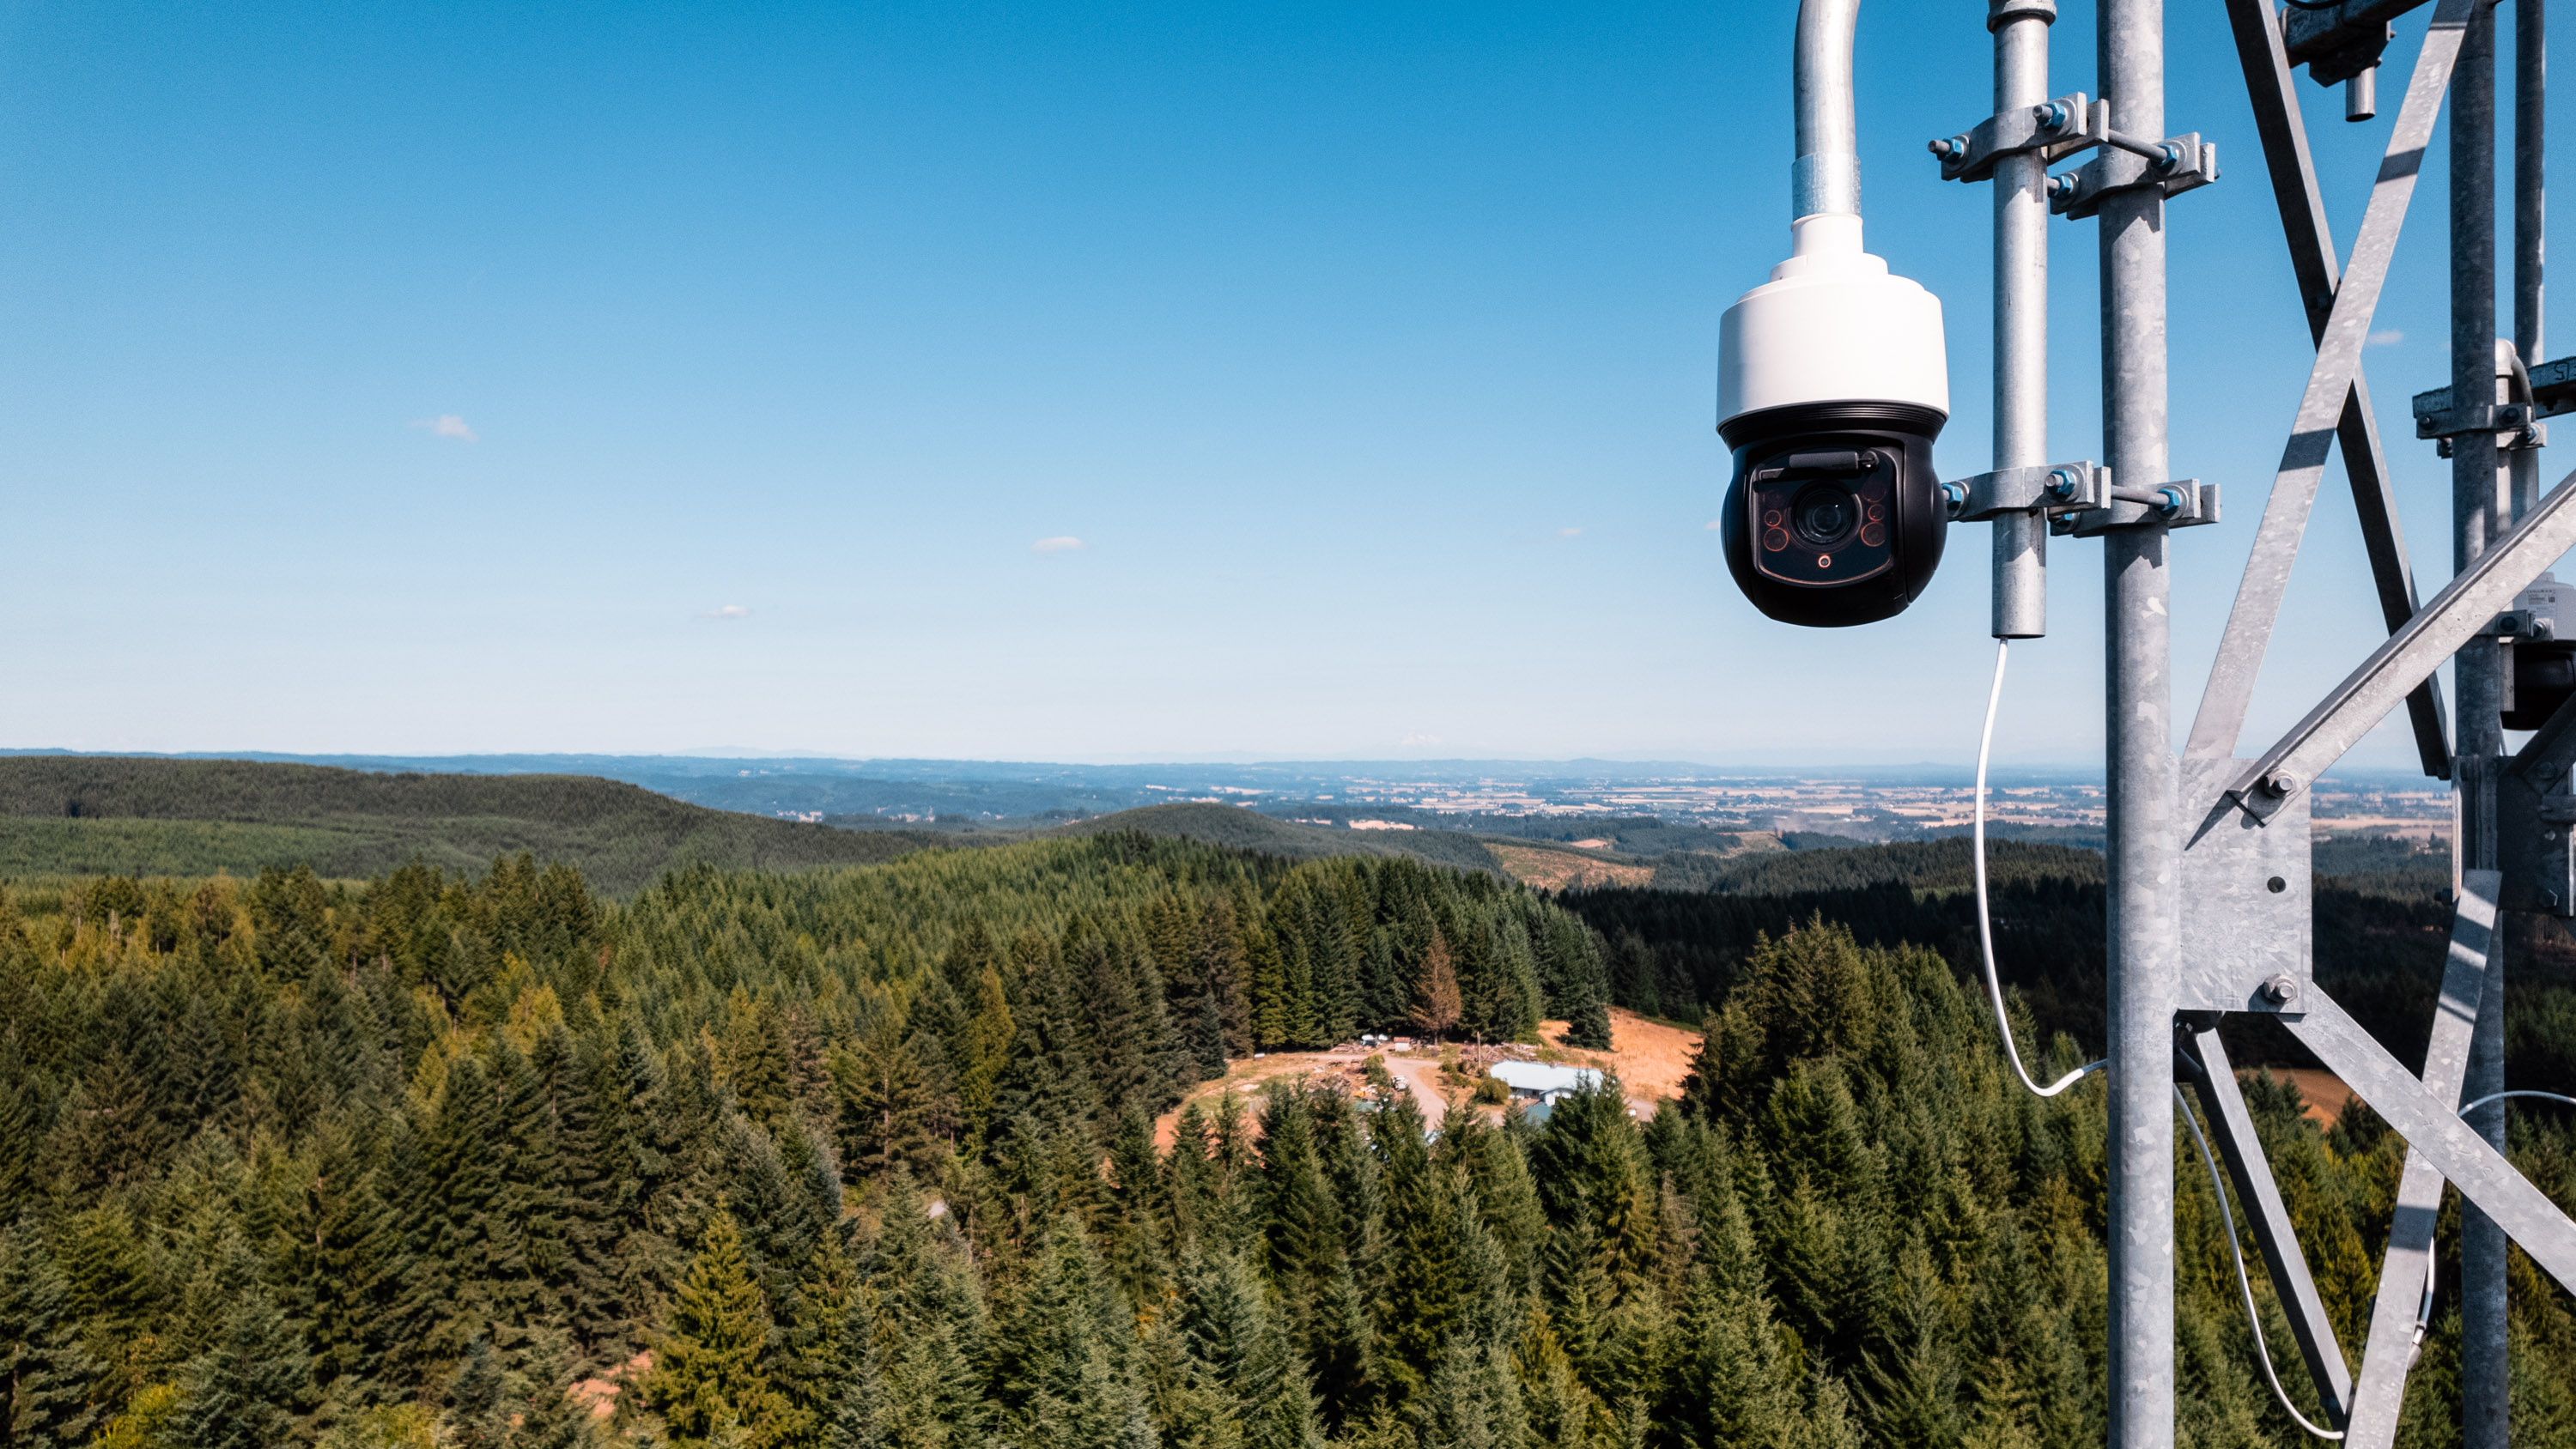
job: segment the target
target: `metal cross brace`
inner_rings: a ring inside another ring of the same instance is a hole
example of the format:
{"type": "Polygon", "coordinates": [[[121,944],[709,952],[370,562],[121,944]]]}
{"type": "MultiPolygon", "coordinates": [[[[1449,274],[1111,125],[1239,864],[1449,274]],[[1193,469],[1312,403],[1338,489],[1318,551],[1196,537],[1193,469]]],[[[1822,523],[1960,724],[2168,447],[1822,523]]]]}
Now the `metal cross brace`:
{"type": "MultiPolygon", "coordinates": [[[[2386,1449],[2396,1432],[2405,1379],[2415,1358],[2420,1307],[2432,1259],[2434,1235],[2446,1183],[2432,1162],[2410,1146],[2403,1168],[2345,1442],[2348,1449],[2386,1449]]],[[[2501,876],[2495,871],[2463,870],[2439,1002],[2420,1079],[2422,1092],[2456,1109],[2462,1093],[2471,1039],[2494,951],[2501,876]]]]}
{"type": "Polygon", "coordinates": [[[2353,1396],[2351,1377],[2252,1122],[2218,1032],[2218,1016],[2207,1015],[2191,1018],[2177,1033],[2188,1082],[2201,1103],[2208,1126],[2236,1192],[2331,1424],[2341,1428],[2349,1417],[2353,1396]]]}
{"type": "Polygon", "coordinates": [[[2359,1095],[2423,1158],[2520,1246],[2533,1263],[2572,1292],[2576,1292],[2576,1224],[2458,1115],[2458,1093],[2441,1093],[2410,1072],[2323,992],[2311,991],[2307,1013],[2280,1018],[2290,1031],[2359,1095]]]}
{"type": "Polygon", "coordinates": [[[2226,793],[2253,814],[2264,815],[2291,792],[2308,787],[2412,690],[2491,623],[2539,572],[2576,544],[2576,474],[2570,474],[2514,528],[2450,582],[2259,759],[2236,777],[2226,793]]]}
{"type": "MultiPolygon", "coordinates": [[[[2414,592],[2385,466],[2361,374],[2360,355],[2472,8],[2483,0],[2442,0],[2435,13],[2381,165],[2347,269],[2336,277],[2331,243],[2290,80],[2289,63],[2265,0],[2227,0],[2267,157],[2318,351],[2185,752],[2218,759],[2233,755],[2329,451],[2339,434],[2387,619],[2393,630],[2414,614],[2414,592]]],[[[2426,773],[2448,778],[2449,750],[2438,699],[2427,683],[2410,709],[2426,773]]]]}

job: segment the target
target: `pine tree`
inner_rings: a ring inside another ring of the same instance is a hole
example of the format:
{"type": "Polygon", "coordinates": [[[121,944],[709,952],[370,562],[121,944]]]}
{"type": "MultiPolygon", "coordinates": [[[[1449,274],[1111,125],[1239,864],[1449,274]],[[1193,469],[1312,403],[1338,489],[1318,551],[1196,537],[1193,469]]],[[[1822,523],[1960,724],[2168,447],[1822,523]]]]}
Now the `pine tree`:
{"type": "Polygon", "coordinates": [[[310,1406],[311,1386],[308,1361],[298,1338],[266,1290],[254,1284],[243,1288],[215,1346],[190,1367],[186,1394],[174,1417],[183,1439],[195,1449],[269,1449],[289,1441],[295,1419],[310,1406]]]}
{"type": "Polygon", "coordinates": [[[655,1365],[642,1386],[645,1397],[667,1422],[673,1443],[683,1449],[720,1442],[727,1433],[747,1433],[758,1443],[772,1432],[788,1407],[773,1387],[762,1362],[772,1323],[761,1293],[745,1265],[739,1231],[731,1213],[719,1207],[708,1222],[704,1241],[671,1305],[669,1328],[657,1338],[655,1365]]]}
{"type": "Polygon", "coordinates": [[[859,1310],[857,1271],[834,1234],[829,1232],[804,1267],[791,1301],[784,1339],[773,1356],[776,1366],[772,1377],[789,1410],[782,1418],[777,1442],[800,1449],[822,1449],[830,1444],[834,1421],[843,1410],[843,1383],[858,1371],[866,1344],[864,1328],[856,1341],[850,1335],[853,1314],[859,1310]]]}
{"type": "Polygon", "coordinates": [[[70,1215],[61,1228],[55,1257],[67,1289],[67,1305],[80,1324],[84,1349],[106,1375],[100,1396],[113,1405],[141,1389],[160,1356],[158,1341],[150,1329],[157,1303],[149,1260],[131,1217],[118,1205],[112,1203],[70,1215]]]}
{"type": "Polygon", "coordinates": [[[1284,1329],[1270,1311],[1255,1273],[1237,1257],[1200,1255],[1183,1270],[1178,1323],[1188,1376],[1209,1419],[1191,1437],[1201,1442],[1236,1442],[1248,1449],[1321,1449],[1322,1439],[1314,1398],[1284,1329]]]}
{"type": "Polygon", "coordinates": [[[927,1118],[930,1103],[927,1080],[914,1051],[906,1039],[903,1019],[889,1008],[880,1011],[854,1050],[833,1057],[833,1075],[839,1087],[842,1160],[856,1177],[882,1178],[900,1169],[927,1177],[940,1155],[927,1118]]]}
{"type": "Polygon", "coordinates": [[[980,1445],[985,1439],[994,1407],[986,1389],[988,1336],[982,1289],[965,1246],[946,1219],[933,1223],[907,1182],[898,1179],[884,1209],[884,1230],[876,1248],[877,1311],[868,1329],[883,1387],[878,1402],[846,1405],[839,1420],[857,1434],[871,1412],[885,1444],[910,1446],[980,1445]]]}
{"type": "Polygon", "coordinates": [[[81,1443],[94,1420],[89,1399],[101,1370],[82,1345],[61,1274],[30,1224],[0,1231],[0,1445],[10,1449],[49,1449],[81,1443]]]}
{"type": "Polygon", "coordinates": [[[1444,937],[1435,929],[1424,958],[1409,1017],[1415,1030],[1435,1041],[1440,1040],[1457,1027],[1464,1013],[1461,993],[1450,950],[1444,937]]]}
{"type": "Polygon", "coordinates": [[[1025,1442],[1079,1449],[1151,1449],[1156,1442],[1141,1381],[1132,1317],[1119,1303],[1077,1221],[1066,1216],[1050,1227],[1031,1282],[998,1346],[996,1378],[1017,1433],[1025,1442]]]}
{"type": "Polygon", "coordinates": [[[1422,1118],[1409,1097],[1400,1097],[1377,1117],[1372,1136],[1386,1162],[1386,1250],[1378,1336],[1385,1349],[1384,1368],[1396,1385],[1410,1393],[1442,1368],[1453,1331],[1463,1315],[1456,1191],[1424,1145],[1422,1118]]]}
{"type": "Polygon", "coordinates": [[[560,1333],[539,1334],[523,1358],[525,1389],[517,1404],[516,1423],[509,1439],[509,1449],[589,1449],[599,1441],[591,1408],[571,1392],[576,1376],[571,1346],[560,1333]]]}
{"type": "Polygon", "coordinates": [[[502,1449],[509,1437],[511,1408],[501,1355],[494,1351],[488,1338],[474,1338],[447,1389],[445,1410],[440,1421],[441,1442],[457,1449],[502,1449]]]}

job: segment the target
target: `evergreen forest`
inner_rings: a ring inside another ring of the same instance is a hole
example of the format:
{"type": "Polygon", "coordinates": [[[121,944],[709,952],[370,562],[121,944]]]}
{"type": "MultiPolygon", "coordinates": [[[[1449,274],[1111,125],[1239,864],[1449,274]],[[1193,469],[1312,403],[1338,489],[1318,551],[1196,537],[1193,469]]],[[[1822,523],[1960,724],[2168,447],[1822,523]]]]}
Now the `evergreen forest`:
{"type": "MultiPolygon", "coordinates": [[[[932,1449],[1722,1449],[2074,1449],[2104,1438],[2104,1122],[2098,1085],[2043,1102],[2019,1090],[1943,937],[1907,938],[1899,898],[1933,910],[1950,898],[1897,881],[1853,924],[1803,896],[1744,930],[1679,914],[1720,897],[1544,896],[1485,874],[1395,857],[1300,860],[1115,832],[788,874],[690,865],[625,898],[524,855],[465,873],[417,862],[356,882],[273,868],[250,880],[96,877],[0,895],[0,1445],[186,1449],[664,1446],[932,1449]],[[1433,1134],[1411,1098],[1292,1084],[1175,1104],[1238,1057],[1437,1021],[1455,1037],[1526,1041],[1548,1017],[1577,1045],[1606,1045],[1612,1002],[1698,1017],[1706,1039],[1680,1101],[1640,1122],[1615,1082],[1497,1122],[1459,1111],[1433,1134]]],[[[2254,1078],[2251,1101],[2340,1334],[2359,1342],[2403,1146],[2359,1109],[2320,1130],[2289,1087],[2254,1078]]],[[[2183,1434],[2195,1449],[2301,1442],[2261,1382],[2210,1184],[2179,1137],[2183,1434]]],[[[2576,1314],[2566,1293],[2517,1263],[2514,1410],[2523,1443],[2576,1449],[2576,1314]]],[[[2453,1440],[2457,1322],[2444,1303],[2427,1338],[2404,1443],[2453,1440]]],[[[2576,1205],[2576,1131],[2531,1112],[2516,1115],[2516,1158],[2559,1201],[2576,1205]]],[[[2012,884],[2079,927],[2090,883],[2034,871],[2012,884]]],[[[2053,1061],[2080,1060],[2081,1021],[2051,1028],[2053,1061]]],[[[2290,1333],[2259,1283],[2271,1342],[2290,1333]]]]}

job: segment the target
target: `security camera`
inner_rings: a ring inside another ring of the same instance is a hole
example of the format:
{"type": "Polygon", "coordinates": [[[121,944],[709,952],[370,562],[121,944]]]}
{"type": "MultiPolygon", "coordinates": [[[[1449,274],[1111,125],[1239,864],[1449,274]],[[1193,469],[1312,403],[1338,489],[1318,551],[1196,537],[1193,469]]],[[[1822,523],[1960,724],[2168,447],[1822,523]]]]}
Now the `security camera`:
{"type": "Polygon", "coordinates": [[[1818,627],[1851,626],[1893,617],[1924,592],[1941,558],[1949,510],[1933,465],[1932,446],[1948,417],[1944,338],[1938,298],[1863,250],[1859,215],[1826,211],[1793,221],[1793,255],[1725,313],[1721,323],[1718,432],[1732,451],[1733,471],[1721,518],[1725,555],[1738,586],[1762,613],[1781,622],[1818,627]]]}

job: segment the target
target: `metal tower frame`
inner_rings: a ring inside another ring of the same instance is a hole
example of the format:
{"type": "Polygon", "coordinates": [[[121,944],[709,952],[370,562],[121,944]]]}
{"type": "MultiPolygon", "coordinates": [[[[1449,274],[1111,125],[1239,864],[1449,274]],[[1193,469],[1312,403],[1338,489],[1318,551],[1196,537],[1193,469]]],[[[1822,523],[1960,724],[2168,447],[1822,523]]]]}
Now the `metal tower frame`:
{"type": "Polygon", "coordinates": [[[1995,181],[1995,471],[1951,486],[1957,519],[1994,522],[1994,635],[2043,634],[2046,537],[2101,537],[2105,548],[2110,886],[2111,1444],[2163,1449],[2174,1441],[2174,1082],[2196,1094],[2327,1415],[2347,1445],[2386,1449],[2421,1334],[2436,1223],[2446,1183],[2464,1196],[2464,1443],[2486,1449],[2505,1445],[2503,1241],[2508,1237],[2562,1285],[2576,1291],[2576,1224],[2504,1159],[2500,1102],[2462,1119],[2461,1103],[2502,1090],[2502,910],[2576,916],[2576,702],[2510,755],[2499,718],[2506,649],[2545,636],[2514,598],[2576,541],[2576,474],[2540,492],[2541,417],[2576,408],[2576,362],[2526,366],[2540,354],[2542,0],[2517,0],[2514,337],[2495,339],[2493,0],[2437,0],[2349,257],[2333,245],[2294,85],[2294,68],[2345,87],[2348,119],[2369,119],[2393,21],[2429,0],[2345,0],[2276,11],[2273,0],[2224,0],[2316,352],[2210,677],[2180,756],[2172,751],[2167,552],[2172,528],[2217,520],[2217,489],[2167,479],[2164,204],[2217,178],[2215,147],[2164,130],[2162,0],[2101,0],[2096,59],[2103,99],[2047,95],[2047,38],[2056,0],[1988,0],[1995,53],[1995,115],[1931,146],[1945,179],[1995,181]],[[2448,961],[2423,1072],[2410,1072],[2317,987],[2312,974],[2309,799],[2317,777],[2399,706],[2407,710],[2425,773],[2456,785],[2459,879],[2448,961]],[[2220,1020],[2235,1012],[2274,1016],[2387,1121],[2409,1146],[2362,1363],[2352,1372],[2323,1308],[2219,1038],[2220,1020]],[[2453,460],[2455,577],[2419,601],[2360,357],[2444,97],[2452,100],[2452,385],[2415,398],[2418,432],[2453,460]],[[2341,450],[2389,635],[2287,733],[2251,757],[2237,753],[2248,704],[2330,453],[2341,450]],[[2099,219],[2105,462],[2045,463],[2046,235],[2047,214],[2099,219]],[[2454,658],[2459,743],[2453,746],[2434,671],[2454,658]],[[2091,162],[2052,178],[2049,163],[2090,150],[2091,162]]]}

